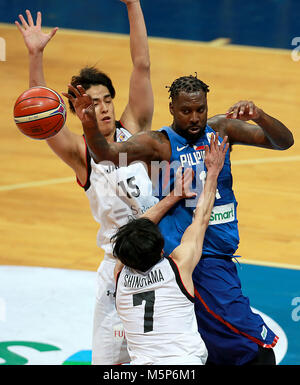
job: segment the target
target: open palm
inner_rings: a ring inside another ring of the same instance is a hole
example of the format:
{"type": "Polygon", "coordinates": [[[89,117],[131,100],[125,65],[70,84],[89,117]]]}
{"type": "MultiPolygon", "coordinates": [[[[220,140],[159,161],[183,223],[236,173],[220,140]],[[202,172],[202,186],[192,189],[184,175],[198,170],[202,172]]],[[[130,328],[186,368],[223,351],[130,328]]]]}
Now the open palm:
{"type": "Polygon", "coordinates": [[[54,36],[58,29],[57,27],[52,29],[49,33],[44,33],[41,28],[42,18],[41,12],[38,12],[37,15],[36,23],[35,25],[31,14],[29,10],[26,10],[27,22],[21,13],[19,17],[21,24],[17,21],[14,21],[18,29],[22,35],[24,39],[25,44],[29,52],[30,53],[34,53],[42,51],[50,40],[54,36]]]}

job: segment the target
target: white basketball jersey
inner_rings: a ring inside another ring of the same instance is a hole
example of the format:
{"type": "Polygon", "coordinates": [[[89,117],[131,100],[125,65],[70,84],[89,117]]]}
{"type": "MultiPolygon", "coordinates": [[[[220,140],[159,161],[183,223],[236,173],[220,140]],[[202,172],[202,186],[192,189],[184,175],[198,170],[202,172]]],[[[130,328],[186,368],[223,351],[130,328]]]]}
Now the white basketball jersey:
{"type": "Polygon", "coordinates": [[[187,292],[181,280],[177,266],[171,257],[162,259],[153,267],[145,273],[136,271],[128,267],[124,267],[118,277],[116,295],[116,307],[124,328],[132,364],[144,365],[173,364],[205,364],[207,357],[206,347],[198,331],[194,307],[194,297],[187,292]]]}
{"type": "MultiPolygon", "coordinates": [[[[87,148],[88,179],[84,187],[85,191],[90,203],[92,214],[95,220],[101,225],[97,235],[97,245],[105,251],[104,259],[110,258],[114,258],[112,254],[112,247],[110,239],[115,232],[117,228],[127,223],[130,218],[137,218],[158,202],[158,199],[152,196],[152,184],[146,169],[143,164],[138,162],[131,164],[126,167],[118,167],[110,162],[96,164],[91,157],[87,148]]],[[[116,135],[115,139],[117,142],[126,141],[132,135],[124,128],[120,125],[116,131],[116,135]]]]}

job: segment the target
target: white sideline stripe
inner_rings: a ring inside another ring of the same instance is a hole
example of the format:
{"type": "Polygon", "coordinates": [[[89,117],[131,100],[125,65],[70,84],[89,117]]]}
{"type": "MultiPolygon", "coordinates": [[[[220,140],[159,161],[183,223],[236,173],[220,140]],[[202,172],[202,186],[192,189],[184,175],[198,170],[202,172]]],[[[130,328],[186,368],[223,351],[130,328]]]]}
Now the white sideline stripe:
{"type": "Polygon", "coordinates": [[[237,160],[232,160],[231,163],[233,165],[261,164],[266,163],[276,163],[285,162],[300,161],[300,156],[292,156],[288,157],[284,157],[260,158],[253,159],[237,160]]]}
{"type": "MultiPolygon", "coordinates": [[[[43,186],[55,184],[73,182],[75,179],[75,177],[68,177],[64,178],[59,178],[51,179],[43,181],[27,182],[28,183],[15,184],[0,186],[0,191],[8,191],[18,189],[43,186]]],[[[257,164],[270,163],[285,162],[300,161],[300,156],[292,156],[283,158],[279,157],[275,158],[264,158],[250,159],[231,161],[232,165],[239,166],[237,165],[257,164]]]]}
{"type": "Polygon", "coordinates": [[[63,183],[67,183],[75,180],[75,177],[68,177],[64,178],[59,178],[51,179],[43,181],[27,182],[28,183],[14,184],[10,185],[0,186],[0,191],[7,191],[21,189],[23,188],[38,187],[47,185],[51,185],[63,183]]]}

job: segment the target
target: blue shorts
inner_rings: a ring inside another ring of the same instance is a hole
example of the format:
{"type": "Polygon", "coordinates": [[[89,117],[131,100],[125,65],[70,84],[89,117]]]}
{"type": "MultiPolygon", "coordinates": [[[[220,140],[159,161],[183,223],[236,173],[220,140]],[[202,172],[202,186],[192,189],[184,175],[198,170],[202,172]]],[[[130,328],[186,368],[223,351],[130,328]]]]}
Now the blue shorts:
{"type": "Polygon", "coordinates": [[[199,331],[205,343],[208,350],[208,361],[217,365],[242,365],[254,359],[258,352],[258,345],[267,348],[275,346],[278,338],[268,327],[264,322],[260,315],[253,313],[250,307],[249,299],[242,294],[241,287],[241,283],[237,273],[236,265],[231,258],[221,258],[203,257],[196,267],[193,274],[193,279],[195,290],[195,309],[199,331]]]}

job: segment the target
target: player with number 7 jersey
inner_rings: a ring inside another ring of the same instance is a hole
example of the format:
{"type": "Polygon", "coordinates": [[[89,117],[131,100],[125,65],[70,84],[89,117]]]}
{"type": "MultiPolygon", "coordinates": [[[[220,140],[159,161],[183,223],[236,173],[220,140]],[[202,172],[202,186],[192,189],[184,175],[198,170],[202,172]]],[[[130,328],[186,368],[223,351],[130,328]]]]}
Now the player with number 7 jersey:
{"type": "Polygon", "coordinates": [[[161,259],[154,267],[146,272],[137,271],[125,266],[118,277],[116,296],[117,310],[123,323],[126,335],[128,350],[132,365],[204,365],[207,358],[207,349],[198,331],[194,308],[194,295],[186,290],[180,276],[180,272],[176,263],[172,258],[167,257],[161,259]]]}

